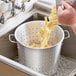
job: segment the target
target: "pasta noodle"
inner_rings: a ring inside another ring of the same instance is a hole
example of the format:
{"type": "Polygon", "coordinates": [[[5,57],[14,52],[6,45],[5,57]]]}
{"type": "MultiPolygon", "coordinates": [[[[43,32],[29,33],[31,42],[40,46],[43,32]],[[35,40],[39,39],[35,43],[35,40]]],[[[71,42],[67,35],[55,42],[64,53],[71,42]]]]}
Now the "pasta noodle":
{"type": "Polygon", "coordinates": [[[58,20],[57,15],[56,6],[54,6],[51,11],[51,15],[50,13],[49,17],[44,17],[45,21],[45,25],[44,25],[42,29],[41,27],[41,30],[38,34],[38,38],[40,42],[40,44],[32,43],[31,46],[34,47],[43,47],[41,48],[52,46],[51,44],[48,44],[48,42],[50,38],[51,32],[56,25],[58,24],[58,20]],[[49,18],[49,22],[48,20],[49,18]]]}

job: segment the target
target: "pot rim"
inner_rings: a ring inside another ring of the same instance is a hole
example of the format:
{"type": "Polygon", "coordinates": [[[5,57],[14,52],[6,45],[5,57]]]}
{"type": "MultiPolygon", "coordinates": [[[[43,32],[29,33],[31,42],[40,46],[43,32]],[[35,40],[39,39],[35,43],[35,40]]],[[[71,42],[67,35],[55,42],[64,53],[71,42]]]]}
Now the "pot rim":
{"type": "Polygon", "coordinates": [[[63,42],[64,38],[64,32],[62,28],[58,25],[55,27],[58,27],[61,31],[63,35],[61,39],[54,45],[49,47],[41,48],[43,47],[39,48],[35,48],[27,46],[26,46],[18,39],[16,35],[17,33],[16,34],[17,30],[18,30],[23,26],[24,26],[29,23],[34,22],[45,22],[42,20],[37,20],[33,21],[27,22],[21,25],[16,29],[14,35],[15,33],[15,38],[17,42],[18,43],[27,48],[36,50],[43,49],[48,49],[56,47],[58,45],[63,42]]]}

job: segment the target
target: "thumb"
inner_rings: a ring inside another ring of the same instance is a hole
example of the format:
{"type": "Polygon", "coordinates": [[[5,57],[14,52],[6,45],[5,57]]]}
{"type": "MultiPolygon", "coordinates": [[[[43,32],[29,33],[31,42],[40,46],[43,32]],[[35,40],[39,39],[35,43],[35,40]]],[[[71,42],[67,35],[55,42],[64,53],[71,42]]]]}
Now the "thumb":
{"type": "Polygon", "coordinates": [[[70,8],[71,8],[71,4],[70,6],[67,2],[63,1],[62,0],[62,5],[63,5],[65,9],[70,8]]]}

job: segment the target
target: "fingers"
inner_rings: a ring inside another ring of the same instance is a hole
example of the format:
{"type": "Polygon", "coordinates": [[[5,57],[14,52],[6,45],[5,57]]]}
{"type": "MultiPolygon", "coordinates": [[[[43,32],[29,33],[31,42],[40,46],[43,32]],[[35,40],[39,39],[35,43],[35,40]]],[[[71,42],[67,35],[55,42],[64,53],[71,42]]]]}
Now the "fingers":
{"type": "Polygon", "coordinates": [[[64,1],[62,1],[62,6],[59,6],[58,9],[58,14],[63,14],[68,13],[70,7],[71,8],[72,8],[69,4],[64,1]]]}
{"type": "Polygon", "coordinates": [[[67,2],[63,1],[62,0],[62,4],[65,8],[66,9],[71,8],[71,7],[67,2]]]}
{"type": "Polygon", "coordinates": [[[58,12],[62,12],[69,8],[71,8],[71,6],[67,3],[64,1],[62,1],[62,6],[59,6],[58,8],[58,12]]]}

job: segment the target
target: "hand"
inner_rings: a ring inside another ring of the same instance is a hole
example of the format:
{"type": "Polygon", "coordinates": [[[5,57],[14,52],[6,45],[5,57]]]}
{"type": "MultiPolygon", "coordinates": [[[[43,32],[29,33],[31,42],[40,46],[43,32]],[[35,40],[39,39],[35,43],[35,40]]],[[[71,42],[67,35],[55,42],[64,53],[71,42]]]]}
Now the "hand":
{"type": "Polygon", "coordinates": [[[60,23],[66,25],[74,25],[72,24],[76,23],[76,10],[74,8],[64,1],[63,0],[62,5],[64,6],[64,10],[60,5],[58,8],[58,18],[60,23]]]}
{"type": "Polygon", "coordinates": [[[74,8],[76,9],[76,0],[63,0],[65,1],[69,4],[74,8]]]}
{"type": "Polygon", "coordinates": [[[70,5],[64,1],[62,1],[62,5],[64,6],[64,10],[60,5],[58,8],[58,15],[59,23],[63,24],[64,25],[68,25],[72,27],[74,32],[76,32],[76,10],[70,5]]]}

